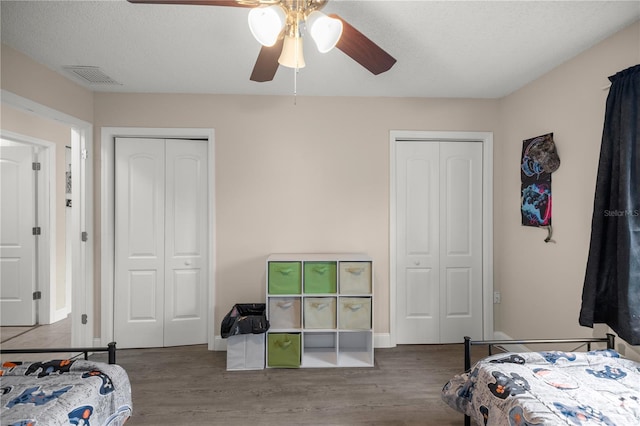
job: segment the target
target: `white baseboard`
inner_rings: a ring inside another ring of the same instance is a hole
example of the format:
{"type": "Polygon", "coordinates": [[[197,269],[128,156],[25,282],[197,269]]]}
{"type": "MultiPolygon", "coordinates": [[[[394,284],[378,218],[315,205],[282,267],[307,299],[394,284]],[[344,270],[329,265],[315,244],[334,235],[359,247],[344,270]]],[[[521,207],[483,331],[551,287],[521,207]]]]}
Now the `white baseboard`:
{"type": "MultiPolygon", "coordinates": [[[[520,344],[511,344],[507,345],[500,345],[508,351],[515,352],[527,352],[532,351],[527,346],[520,344]]],[[[493,340],[514,340],[512,337],[500,331],[494,331],[494,335],[493,340]]]]}
{"type": "Polygon", "coordinates": [[[391,337],[390,333],[374,333],[374,348],[389,348],[394,347],[397,345],[391,343],[391,337]]]}
{"type": "MultiPolygon", "coordinates": [[[[395,347],[391,343],[391,337],[389,333],[374,333],[374,348],[386,348],[395,347]]],[[[226,351],[227,347],[227,339],[223,338],[219,335],[216,335],[213,344],[213,350],[210,345],[208,350],[219,351],[226,351]]]]}
{"type": "Polygon", "coordinates": [[[53,315],[52,322],[51,321],[52,324],[60,321],[66,319],[69,314],[70,314],[70,310],[68,307],[64,307],[64,308],[56,310],[55,311],[53,315]]]}
{"type": "Polygon", "coordinates": [[[513,338],[508,335],[507,334],[500,331],[494,331],[492,340],[493,339],[498,340],[513,340],[513,338]]]}
{"type": "Polygon", "coordinates": [[[226,338],[222,338],[220,335],[216,335],[213,344],[213,349],[209,348],[210,350],[217,351],[226,351],[227,347],[227,340],[226,338]]]}

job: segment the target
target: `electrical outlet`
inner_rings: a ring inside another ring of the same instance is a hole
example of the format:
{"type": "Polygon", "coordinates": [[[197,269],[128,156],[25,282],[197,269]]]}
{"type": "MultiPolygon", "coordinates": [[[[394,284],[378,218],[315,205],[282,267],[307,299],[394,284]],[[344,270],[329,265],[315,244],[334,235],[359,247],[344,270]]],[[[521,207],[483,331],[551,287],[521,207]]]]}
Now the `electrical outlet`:
{"type": "Polygon", "coordinates": [[[493,303],[496,304],[500,304],[501,302],[501,293],[499,291],[495,291],[494,294],[493,303]]]}

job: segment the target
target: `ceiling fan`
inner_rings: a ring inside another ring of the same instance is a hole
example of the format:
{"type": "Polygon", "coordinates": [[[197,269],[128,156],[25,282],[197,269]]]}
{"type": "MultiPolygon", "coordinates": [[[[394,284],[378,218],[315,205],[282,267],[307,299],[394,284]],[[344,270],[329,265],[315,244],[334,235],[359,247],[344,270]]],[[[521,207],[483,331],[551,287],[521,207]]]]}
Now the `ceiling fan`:
{"type": "Polygon", "coordinates": [[[375,75],[385,72],[395,64],[396,60],[371,40],[336,14],[326,15],[320,11],[329,0],[127,0],[132,3],[223,6],[251,8],[248,19],[251,32],[262,45],[251,75],[250,80],[258,82],[272,81],[279,65],[295,68],[301,68],[305,66],[302,51],[302,33],[311,35],[321,52],[326,52],[335,46],[375,75]]]}

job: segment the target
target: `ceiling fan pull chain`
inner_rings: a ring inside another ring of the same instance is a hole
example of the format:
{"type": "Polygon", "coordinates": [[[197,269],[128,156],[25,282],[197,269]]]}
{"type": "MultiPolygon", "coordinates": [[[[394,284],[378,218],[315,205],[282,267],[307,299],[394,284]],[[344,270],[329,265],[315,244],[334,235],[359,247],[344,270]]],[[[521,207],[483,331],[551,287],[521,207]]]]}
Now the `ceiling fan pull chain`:
{"type": "MultiPolygon", "coordinates": [[[[299,70],[298,64],[299,57],[298,59],[299,52],[298,48],[295,51],[295,62],[296,66],[294,69],[294,106],[297,105],[297,78],[299,70]]],[[[296,40],[296,45],[300,42],[299,37],[300,37],[299,30],[296,30],[295,36],[296,40]]]]}
{"type": "Polygon", "coordinates": [[[297,77],[299,70],[299,68],[295,68],[294,71],[294,105],[297,105],[297,77]]]}

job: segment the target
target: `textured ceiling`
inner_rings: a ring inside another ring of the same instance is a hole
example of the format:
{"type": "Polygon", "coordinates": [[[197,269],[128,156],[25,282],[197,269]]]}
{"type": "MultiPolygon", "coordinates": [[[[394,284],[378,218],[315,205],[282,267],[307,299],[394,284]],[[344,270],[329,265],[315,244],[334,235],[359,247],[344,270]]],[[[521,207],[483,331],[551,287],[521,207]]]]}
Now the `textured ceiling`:
{"type": "Polygon", "coordinates": [[[323,11],[338,14],[397,59],[390,71],[374,76],[337,49],[325,54],[318,53],[310,40],[306,40],[304,53],[307,67],[299,71],[295,79],[293,69],[280,67],[273,82],[257,83],[248,79],[261,46],[252,38],[247,25],[247,8],[131,4],[124,0],[78,1],[1,1],[1,42],[77,82],[63,67],[71,65],[97,66],[120,85],[84,85],[95,91],[132,92],[246,94],[292,94],[295,87],[298,95],[497,98],[510,93],[640,18],[640,1],[401,1],[381,0],[357,1],[331,0],[323,11]]]}

